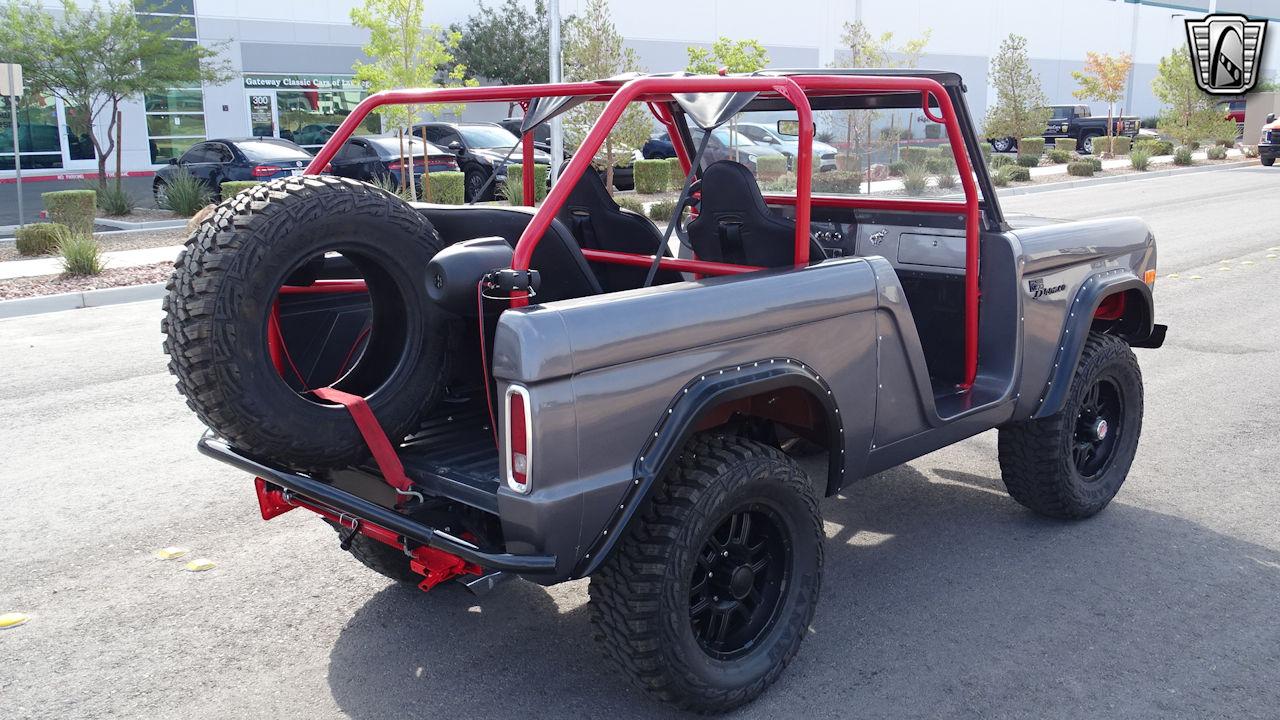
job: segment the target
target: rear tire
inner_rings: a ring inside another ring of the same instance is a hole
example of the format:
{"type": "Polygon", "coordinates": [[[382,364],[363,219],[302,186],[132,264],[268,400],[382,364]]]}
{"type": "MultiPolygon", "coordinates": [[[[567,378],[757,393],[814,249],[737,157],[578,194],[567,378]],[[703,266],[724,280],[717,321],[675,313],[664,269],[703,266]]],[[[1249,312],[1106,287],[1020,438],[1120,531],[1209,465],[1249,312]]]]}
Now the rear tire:
{"type": "MultiPolygon", "coordinates": [[[[357,560],[371,570],[390,579],[416,586],[423,580],[423,576],[413,571],[410,566],[410,560],[403,551],[372,539],[358,532],[351,540],[348,552],[357,560]]],[[[348,530],[330,521],[326,521],[340,534],[348,530]]]]}
{"type": "Polygon", "coordinates": [[[1061,411],[1051,416],[1000,427],[998,442],[1000,467],[1007,491],[1016,501],[1039,514],[1060,519],[1084,519],[1104,509],[1122,486],[1134,459],[1141,430],[1143,410],[1143,386],[1140,368],[1130,346],[1115,336],[1091,332],[1076,369],[1069,394],[1061,411]]]}
{"type": "Polygon", "coordinates": [[[1094,155],[1094,146],[1095,140],[1101,135],[1097,134],[1086,134],[1080,139],[1079,150],[1080,153],[1094,155]]]}
{"type": "Polygon", "coordinates": [[[1268,158],[1261,158],[1260,162],[1262,166],[1270,167],[1274,165],[1275,159],[1273,156],[1268,158]]]}
{"type": "Polygon", "coordinates": [[[776,679],[798,650],[814,614],[821,581],[824,532],[816,498],[802,468],[776,448],[741,438],[701,435],[691,440],[657,489],[648,509],[635,522],[589,585],[593,622],[606,653],[638,686],[675,705],[700,712],[724,712],[752,701],[776,679]]]}
{"type": "Polygon", "coordinates": [[[333,387],[364,397],[391,441],[404,437],[438,400],[446,378],[446,319],[426,294],[425,267],[442,244],[431,224],[406,203],[387,192],[354,180],[329,176],[304,176],[271,181],[240,193],[219,205],[188,239],[167,289],[162,326],[170,369],[190,407],[210,429],[247,454],[304,470],[340,467],[360,461],[369,452],[347,410],[293,390],[275,368],[267,343],[268,321],[280,287],[298,269],[327,251],[340,250],[365,278],[372,307],[372,325],[364,351],[333,387]]]}

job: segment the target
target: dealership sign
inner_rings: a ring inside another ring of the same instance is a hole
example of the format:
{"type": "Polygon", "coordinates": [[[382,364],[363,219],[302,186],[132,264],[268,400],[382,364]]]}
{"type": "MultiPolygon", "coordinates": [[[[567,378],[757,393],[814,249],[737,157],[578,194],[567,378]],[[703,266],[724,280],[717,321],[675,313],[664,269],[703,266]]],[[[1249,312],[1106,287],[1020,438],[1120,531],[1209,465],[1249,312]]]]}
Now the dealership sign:
{"type": "Polygon", "coordinates": [[[1260,65],[1267,22],[1250,20],[1246,16],[1230,14],[1211,14],[1200,20],[1186,20],[1185,22],[1195,79],[1199,87],[1207,93],[1221,95],[1238,95],[1251,90],[1257,82],[1256,68],[1260,65]]]}
{"type": "Polygon", "coordinates": [[[356,80],[353,76],[329,75],[290,75],[268,74],[245,74],[244,79],[244,86],[249,89],[275,89],[361,91],[368,89],[368,83],[356,80]]]}

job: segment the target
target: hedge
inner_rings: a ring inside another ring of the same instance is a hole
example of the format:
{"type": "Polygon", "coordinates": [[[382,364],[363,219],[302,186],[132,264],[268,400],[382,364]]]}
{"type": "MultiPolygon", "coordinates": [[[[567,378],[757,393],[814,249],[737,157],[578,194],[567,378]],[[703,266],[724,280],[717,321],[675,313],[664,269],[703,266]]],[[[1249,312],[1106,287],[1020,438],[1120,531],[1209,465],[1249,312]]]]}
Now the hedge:
{"type": "Polygon", "coordinates": [[[1072,138],[1056,138],[1055,141],[1054,146],[1056,150],[1061,150],[1070,153],[1075,151],[1077,146],[1077,141],[1072,138]]]}
{"type": "Polygon", "coordinates": [[[432,196],[431,201],[440,204],[461,205],[465,203],[465,173],[456,171],[430,172],[429,184],[432,196]]]}
{"type": "Polygon", "coordinates": [[[15,232],[15,245],[19,254],[26,256],[49,254],[57,250],[60,240],[70,231],[66,226],[58,223],[49,222],[25,225],[15,232]]]}
{"type": "Polygon", "coordinates": [[[633,172],[635,191],[642,194],[652,194],[664,192],[668,189],[671,178],[670,170],[666,160],[642,160],[635,160],[633,172]]]}
{"type": "Polygon", "coordinates": [[[787,167],[788,161],[786,156],[780,155],[775,156],[760,156],[757,160],[757,176],[761,179],[766,180],[775,178],[780,176],[787,171],[787,167]]]}
{"type": "Polygon", "coordinates": [[[982,158],[986,161],[990,161],[993,155],[993,148],[989,143],[983,142],[979,146],[982,158]]]}
{"type": "Polygon", "coordinates": [[[948,155],[929,159],[925,166],[928,172],[935,175],[955,172],[955,167],[954,157],[948,155]]]}
{"type": "Polygon", "coordinates": [[[1019,165],[1010,165],[1001,169],[1001,173],[1010,181],[1028,181],[1031,179],[1029,169],[1019,165]]]}
{"type": "Polygon", "coordinates": [[[1093,164],[1086,162],[1072,162],[1067,165],[1067,174],[1074,176],[1091,176],[1095,173],[1093,164]]]}
{"type": "Polygon", "coordinates": [[[1152,155],[1172,155],[1174,152],[1174,144],[1170,141],[1147,138],[1143,138],[1134,143],[1134,148],[1144,150],[1152,155]]]}
{"type": "Polygon", "coordinates": [[[901,149],[901,159],[908,164],[923,165],[927,160],[929,156],[929,148],[914,146],[911,146],[901,149]]]}
{"type": "Polygon", "coordinates": [[[811,179],[811,191],[815,193],[836,194],[855,194],[860,193],[864,175],[855,171],[848,171],[836,170],[815,174],[811,179]]]}
{"type": "Polygon", "coordinates": [[[1038,166],[1040,161],[1040,155],[1036,154],[1030,154],[1018,153],[1016,160],[1017,165],[1025,168],[1029,168],[1038,166]]]}
{"type": "Polygon", "coordinates": [[[675,209],[675,200],[661,200],[651,204],[647,211],[648,217],[656,222],[661,222],[666,223],[670,221],[675,209]]]}
{"type": "Polygon", "coordinates": [[[88,233],[92,232],[94,219],[96,214],[96,194],[95,190],[82,189],[78,190],[68,190],[43,193],[41,197],[49,218],[52,222],[64,225],[73,231],[88,233]]]}
{"type": "Polygon", "coordinates": [[[673,157],[665,160],[664,162],[668,163],[670,175],[670,186],[674,189],[681,189],[686,178],[686,174],[682,166],[678,157],[673,157]]]}
{"type": "Polygon", "coordinates": [[[1018,141],[1018,151],[1019,155],[1029,155],[1037,157],[1043,154],[1045,150],[1045,141],[1043,137],[1034,137],[1032,138],[1023,138],[1018,141]]]}
{"type": "Polygon", "coordinates": [[[795,192],[797,185],[797,179],[795,174],[791,172],[786,172],[776,178],[760,182],[762,189],[768,192],[795,192]]]}
{"type": "MultiPolygon", "coordinates": [[[[1131,149],[1131,140],[1126,136],[1113,136],[1111,140],[1113,144],[1112,154],[1117,155],[1127,155],[1131,149]]],[[[1106,136],[1097,136],[1093,138],[1094,154],[1107,151],[1108,143],[1106,136]]]]}
{"type": "Polygon", "coordinates": [[[1071,153],[1056,147],[1048,151],[1047,155],[1054,164],[1059,164],[1068,163],[1071,159],[1071,153]]]}
{"type": "Polygon", "coordinates": [[[634,197],[620,196],[615,196],[615,201],[618,206],[623,209],[632,211],[642,215],[645,215],[644,203],[634,197]]]}
{"type": "Polygon", "coordinates": [[[221,183],[220,187],[221,191],[221,195],[224,200],[229,198],[237,194],[242,191],[260,184],[256,181],[228,181],[221,183]]]}
{"type": "MultiPolygon", "coordinates": [[[[523,205],[522,179],[523,175],[523,164],[515,163],[507,165],[506,184],[506,194],[508,201],[511,205],[523,205]]],[[[535,164],[534,174],[535,188],[535,203],[545,198],[547,194],[547,182],[549,166],[542,164],[535,164]]]]}
{"type": "Polygon", "coordinates": [[[908,163],[902,161],[898,161],[889,164],[888,169],[890,175],[895,177],[900,176],[904,173],[908,166],[908,163]]]}

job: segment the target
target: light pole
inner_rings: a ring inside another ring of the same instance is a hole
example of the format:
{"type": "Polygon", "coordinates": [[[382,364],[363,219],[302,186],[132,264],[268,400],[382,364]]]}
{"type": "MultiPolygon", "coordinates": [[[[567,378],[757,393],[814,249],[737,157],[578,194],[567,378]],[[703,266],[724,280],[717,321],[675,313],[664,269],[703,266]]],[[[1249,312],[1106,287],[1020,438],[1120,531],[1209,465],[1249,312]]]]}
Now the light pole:
{"type": "MultiPolygon", "coordinates": [[[[551,0],[548,4],[549,46],[549,82],[554,83],[562,82],[560,4],[559,0],[551,0]]],[[[551,158],[550,173],[551,181],[555,182],[560,172],[563,158],[563,128],[561,116],[557,115],[550,120],[550,152],[551,158]]]]}

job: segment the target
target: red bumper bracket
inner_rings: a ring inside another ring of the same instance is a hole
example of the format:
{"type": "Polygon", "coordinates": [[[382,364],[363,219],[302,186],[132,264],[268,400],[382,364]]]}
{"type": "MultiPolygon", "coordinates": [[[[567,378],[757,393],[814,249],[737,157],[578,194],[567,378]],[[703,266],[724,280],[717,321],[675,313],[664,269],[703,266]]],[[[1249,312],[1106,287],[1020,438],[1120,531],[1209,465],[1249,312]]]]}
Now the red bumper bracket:
{"type": "Polygon", "coordinates": [[[410,566],[413,571],[424,576],[418,587],[424,591],[429,591],[438,584],[465,574],[481,575],[484,571],[478,566],[467,562],[457,556],[431,547],[421,546],[413,549],[410,566]]]}

